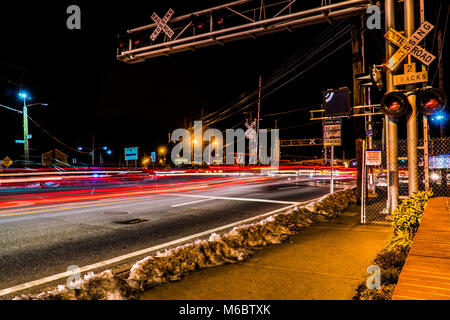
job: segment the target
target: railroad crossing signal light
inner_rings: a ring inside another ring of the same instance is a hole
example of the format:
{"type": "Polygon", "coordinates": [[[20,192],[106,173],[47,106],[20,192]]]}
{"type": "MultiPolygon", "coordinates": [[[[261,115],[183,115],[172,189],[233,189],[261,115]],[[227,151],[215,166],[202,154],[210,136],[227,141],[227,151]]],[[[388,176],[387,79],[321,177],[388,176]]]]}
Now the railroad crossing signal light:
{"type": "Polygon", "coordinates": [[[393,118],[398,118],[407,114],[411,110],[411,106],[405,94],[401,92],[392,92],[385,94],[380,103],[382,112],[386,115],[393,118]]]}
{"type": "Polygon", "coordinates": [[[419,91],[417,95],[417,104],[420,111],[421,112],[426,115],[432,115],[440,112],[446,108],[447,102],[447,98],[443,90],[438,88],[426,88],[419,91]]]}
{"type": "Polygon", "coordinates": [[[382,78],[382,73],[375,65],[370,68],[369,72],[356,75],[356,78],[359,82],[360,86],[365,87],[372,86],[376,87],[380,91],[383,89],[384,85],[382,78]]]}
{"type": "Polygon", "coordinates": [[[219,26],[223,26],[224,20],[224,18],[222,14],[215,14],[213,17],[213,19],[216,25],[219,26]]]}
{"type": "Polygon", "coordinates": [[[201,29],[205,26],[206,22],[206,17],[203,15],[192,15],[191,18],[192,23],[196,29],[201,29]]]}

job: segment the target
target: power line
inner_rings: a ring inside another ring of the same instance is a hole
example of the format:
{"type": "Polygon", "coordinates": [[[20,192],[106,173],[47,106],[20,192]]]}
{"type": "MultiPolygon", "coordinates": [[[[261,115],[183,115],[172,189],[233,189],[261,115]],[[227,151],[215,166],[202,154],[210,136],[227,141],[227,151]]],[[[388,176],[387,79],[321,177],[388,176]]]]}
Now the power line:
{"type": "Polygon", "coordinates": [[[260,116],[264,117],[269,117],[282,115],[297,112],[307,110],[320,105],[315,105],[313,106],[304,107],[293,110],[283,112],[268,114],[264,114],[260,116]]]}
{"type": "MultiPolygon", "coordinates": [[[[263,89],[266,88],[293,71],[316,55],[344,35],[350,30],[349,25],[339,31],[338,35],[323,43],[317,48],[312,47],[310,50],[302,50],[303,54],[294,61],[302,60],[293,69],[292,67],[293,63],[287,64],[290,67],[288,71],[274,76],[269,82],[264,85],[263,89]]],[[[218,115],[207,123],[207,126],[230,117],[248,108],[257,102],[257,99],[251,102],[237,110],[231,113],[229,113],[232,109],[236,108],[256,95],[257,91],[255,90],[237,104],[232,106],[218,115]]],[[[346,44],[350,42],[350,40],[346,41],[346,42],[317,62],[309,66],[287,81],[264,95],[260,98],[262,99],[266,97],[272,93],[278,90],[287,84],[294,80],[299,76],[310,69],[341,48],[346,44]]],[[[326,36],[325,31],[320,35],[326,36]]],[[[286,69],[282,66],[282,70],[286,69]]]]}
{"type": "Polygon", "coordinates": [[[72,150],[73,151],[83,154],[89,154],[92,152],[87,152],[81,151],[68,145],[49,132],[41,126],[29,116],[28,117],[29,121],[30,120],[42,130],[53,139],[62,145],[72,150]]]}

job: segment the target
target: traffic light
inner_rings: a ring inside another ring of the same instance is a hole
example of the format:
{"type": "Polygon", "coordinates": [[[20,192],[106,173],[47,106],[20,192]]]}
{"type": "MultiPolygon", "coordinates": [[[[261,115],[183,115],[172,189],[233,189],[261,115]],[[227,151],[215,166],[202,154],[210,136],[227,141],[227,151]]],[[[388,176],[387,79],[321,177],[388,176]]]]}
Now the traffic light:
{"type": "Polygon", "coordinates": [[[421,113],[428,115],[432,115],[438,113],[446,108],[447,102],[447,97],[442,89],[434,88],[424,88],[418,92],[417,97],[417,105],[421,113]]]}
{"type": "Polygon", "coordinates": [[[403,92],[391,92],[384,95],[380,103],[382,112],[386,115],[393,118],[398,118],[407,114],[411,110],[411,106],[406,96],[403,92]]]}

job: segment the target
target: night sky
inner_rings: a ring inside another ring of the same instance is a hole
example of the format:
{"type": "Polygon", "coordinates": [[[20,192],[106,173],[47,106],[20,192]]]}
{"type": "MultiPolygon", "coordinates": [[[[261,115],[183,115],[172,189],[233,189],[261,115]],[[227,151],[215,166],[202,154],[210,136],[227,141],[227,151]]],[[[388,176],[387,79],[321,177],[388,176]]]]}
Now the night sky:
{"type": "MultiPolygon", "coordinates": [[[[29,115],[45,129],[67,145],[62,146],[30,121],[30,154],[36,156],[55,147],[89,164],[89,156],[78,154],[67,146],[91,148],[93,133],[96,145],[110,147],[114,153],[107,161],[118,162],[124,147],[139,146],[141,151],[148,154],[167,142],[168,133],[193,121],[200,119],[201,111],[212,112],[236,100],[243,94],[257,89],[258,75],[262,76],[263,86],[286,61],[312,44],[315,37],[331,25],[321,24],[259,37],[227,43],[223,46],[208,47],[149,60],[143,63],[131,65],[116,60],[117,34],[131,28],[150,23],[153,11],[162,16],[172,7],[176,16],[229,1],[189,1],[190,7],[183,1],[144,1],[122,2],[98,1],[30,1],[2,2],[0,12],[1,43],[0,48],[0,104],[21,109],[22,104],[16,94],[23,88],[32,95],[31,102],[48,102],[48,107],[30,107],[29,115]],[[66,7],[75,3],[81,7],[81,30],[67,30],[66,25],[66,7]]],[[[288,84],[261,101],[262,127],[272,128],[277,118],[281,139],[312,137],[321,137],[321,122],[312,124],[307,110],[274,117],[264,115],[308,107],[319,109],[324,89],[352,86],[351,46],[348,44],[288,84]]],[[[0,159],[7,155],[14,159],[22,156],[23,145],[15,144],[13,140],[22,139],[21,115],[0,108],[0,159]]],[[[382,64],[384,53],[383,31],[369,31],[366,38],[369,63],[382,64]]],[[[244,129],[244,115],[240,113],[227,120],[216,124],[217,129],[224,130],[238,124],[244,129]]],[[[344,129],[347,155],[353,153],[353,128],[350,120],[346,120],[344,129]]],[[[427,12],[427,19],[434,24],[439,10],[437,5],[427,12]]],[[[309,65],[304,65],[266,91],[271,91],[309,65]]],[[[312,63],[322,58],[335,49],[331,47],[322,52],[312,63]]],[[[436,44],[428,43],[429,51],[436,55],[436,44]]],[[[441,21],[442,26],[447,12],[444,5],[441,21]]],[[[336,46],[351,38],[349,33],[336,46]]],[[[255,115],[257,107],[255,103],[250,109],[255,115]]],[[[304,7],[311,7],[321,2],[316,1],[304,7]]],[[[437,63],[429,70],[432,77],[437,63]]]]}

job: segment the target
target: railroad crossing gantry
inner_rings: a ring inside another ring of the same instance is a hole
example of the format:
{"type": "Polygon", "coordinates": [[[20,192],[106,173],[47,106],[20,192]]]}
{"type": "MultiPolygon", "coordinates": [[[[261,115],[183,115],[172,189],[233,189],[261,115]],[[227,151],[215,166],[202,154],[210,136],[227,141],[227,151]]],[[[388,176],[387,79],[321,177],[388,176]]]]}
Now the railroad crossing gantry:
{"type": "Polygon", "coordinates": [[[368,0],[349,0],[326,5],[327,1],[322,1],[322,5],[311,9],[297,8],[297,0],[241,0],[179,16],[170,9],[168,13],[160,12],[155,13],[148,19],[154,23],[128,30],[124,36],[119,36],[119,44],[117,50],[117,59],[127,63],[137,63],[152,58],[214,45],[223,45],[227,42],[247,38],[254,38],[258,36],[281,31],[291,31],[295,28],[326,22],[331,23],[335,20],[357,15],[364,13],[372,1],[368,0]]]}

